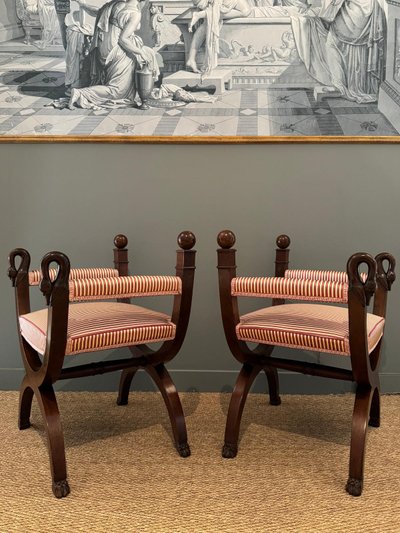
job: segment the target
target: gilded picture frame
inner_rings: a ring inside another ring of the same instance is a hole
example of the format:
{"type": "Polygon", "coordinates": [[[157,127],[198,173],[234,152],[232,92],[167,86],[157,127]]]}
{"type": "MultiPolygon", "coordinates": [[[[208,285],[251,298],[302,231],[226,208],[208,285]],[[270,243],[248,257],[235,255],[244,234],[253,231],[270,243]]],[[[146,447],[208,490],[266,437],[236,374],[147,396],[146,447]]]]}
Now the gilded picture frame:
{"type": "Polygon", "coordinates": [[[0,87],[0,143],[191,143],[213,144],[284,143],[400,143],[400,0],[110,0],[6,0],[6,8],[0,8],[0,87]]]}

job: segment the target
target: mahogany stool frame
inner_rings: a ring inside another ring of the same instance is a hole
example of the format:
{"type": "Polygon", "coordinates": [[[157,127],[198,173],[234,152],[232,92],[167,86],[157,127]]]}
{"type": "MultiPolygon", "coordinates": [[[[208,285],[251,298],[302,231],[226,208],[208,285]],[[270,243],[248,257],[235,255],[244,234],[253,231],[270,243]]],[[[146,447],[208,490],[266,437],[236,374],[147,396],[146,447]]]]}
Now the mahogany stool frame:
{"type": "MultiPolygon", "coordinates": [[[[179,395],[165,364],[176,356],[183,344],[189,320],[192,298],[195,268],[195,237],[192,232],[184,231],[178,237],[176,273],[182,280],[182,293],[174,296],[171,320],[176,326],[176,333],[174,339],[163,342],[159,349],[154,350],[145,344],[130,346],[131,357],[127,358],[78,365],[73,367],[63,368],[67,339],[69,296],[69,281],[70,263],[68,257],[60,252],[50,252],[44,256],[41,263],[42,279],[40,289],[46,299],[49,312],[48,334],[50,338],[43,357],[22,337],[18,322],[20,316],[31,312],[29,279],[30,255],[27,250],[20,248],[15,249],[10,253],[8,274],[15,289],[18,333],[25,374],[20,389],[18,426],[21,431],[29,428],[32,402],[34,395],[38,403],[45,425],[50,463],[53,493],[58,498],[67,496],[71,489],[68,484],[63,431],[56,397],[53,386],[59,380],[89,376],[122,370],[117,401],[118,405],[127,405],[131,381],[138,369],[142,368],[149,374],[161,392],[168,411],[176,448],[181,457],[188,457],[190,452],[184,415],[179,395]],[[50,280],[49,267],[53,262],[59,267],[55,280],[50,280]],[[16,258],[20,258],[19,266],[16,266],[16,258]]],[[[114,240],[114,264],[120,276],[128,276],[128,263],[127,236],[117,235],[114,240]]],[[[130,303],[130,298],[123,298],[116,301],[130,303]]]]}
{"type": "MultiPolygon", "coordinates": [[[[233,247],[237,238],[229,229],[219,233],[217,240],[220,247],[217,251],[220,301],[223,325],[227,342],[232,353],[242,366],[231,397],[227,418],[224,443],[222,454],[223,458],[233,458],[237,455],[241,418],[248,394],[253,383],[259,372],[264,371],[268,381],[270,405],[280,406],[279,385],[277,369],[283,369],[310,375],[356,382],[356,390],[351,433],[349,473],[346,489],[349,494],[357,497],[362,493],[366,436],[368,426],[380,427],[380,402],[379,363],[383,336],[369,355],[366,326],[367,306],[374,295],[373,314],[386,317],[387,295],[395,278],[395,258],[387,252],[378,254],[375,258],[365,253],[356,253],[348,260],[347,269],[349,281],[348,299],[350,356],[351,366],[350,370],[314,363],[270,356],[275,346],[261,343],[253,350],[243,341],[238,339],[235,328],[240,321],[238,298],[231,295],[231,282],[236,276],[236,251],[233,247]],[[359,269],[362,264],[367,264],[368,272],[366,280],[362,279],[359,269]],[[384,268],[385,261],[388,266],[384,268]]],[[[289,265],[289,252],[290,238],[286,235],[280,235],[276,241],[275,277],[283,277],[289,265]]],[[[281,305],[285,303],[284,299],[274,298],[271,305],[281,305]]]]}

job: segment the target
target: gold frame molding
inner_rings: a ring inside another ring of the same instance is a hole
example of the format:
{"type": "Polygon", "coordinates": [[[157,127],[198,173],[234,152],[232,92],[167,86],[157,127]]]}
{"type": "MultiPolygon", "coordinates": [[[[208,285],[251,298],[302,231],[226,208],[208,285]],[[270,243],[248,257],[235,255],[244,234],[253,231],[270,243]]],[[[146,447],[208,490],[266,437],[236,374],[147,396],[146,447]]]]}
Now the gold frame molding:
{"type": "Polygon", "coordinates": [[[78,136],[56,136],[38,135],[36,136],[6,136],[0,137],[0,144],[4,144],[8,143],[15,144],[64,143],[103,143],[126,144],[244,144],[289,144],[294,143],[305,144],[400,144],[400,136],[284,136],[225,136],[221,137],[207,136],[198,136],[194,137],[182,136],[78,136]]]}

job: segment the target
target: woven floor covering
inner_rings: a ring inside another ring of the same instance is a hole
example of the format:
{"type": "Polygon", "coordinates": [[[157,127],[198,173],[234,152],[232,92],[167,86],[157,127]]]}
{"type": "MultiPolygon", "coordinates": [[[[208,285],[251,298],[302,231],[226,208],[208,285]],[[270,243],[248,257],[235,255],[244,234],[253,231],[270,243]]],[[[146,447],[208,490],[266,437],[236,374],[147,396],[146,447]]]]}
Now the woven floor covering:
{"type": "Polygon", "coordinates": [[[18,396],[17,392],[0,392],[0,529],[1,533],[59,532],[222,533],[318,532],[375,533],[400,532],[400,396],[383,396],[382,401],[382,426],[369,430],[365,469],[364,493],[360,498],[350,497],[344,490],[347,475],[353,396],[283,396],[281,407],[269,406],[266,395],[250,394],[243,416],[240,449],[236,459],[221,459],[221,448],[230,394],[212,394],[182,393],[181,398],[186,415],[192,454],[188,459],[180,458],[173,447],[168,417],[161,396],[155,393],[131,393],[128,406],[116,406],[116,393],[58,393],[59,405],[64,425],[68,471],[71,494],[62,500],[53,498],[43,423],[34,401],[31,429],[19,431],[16,424],[18,396]]]}

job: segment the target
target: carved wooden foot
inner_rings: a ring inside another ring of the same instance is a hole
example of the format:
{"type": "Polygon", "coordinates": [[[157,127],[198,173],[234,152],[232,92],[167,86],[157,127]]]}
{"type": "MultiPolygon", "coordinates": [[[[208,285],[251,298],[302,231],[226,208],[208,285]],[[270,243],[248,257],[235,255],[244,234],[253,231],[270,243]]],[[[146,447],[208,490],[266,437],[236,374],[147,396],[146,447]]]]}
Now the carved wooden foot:
{"type": "Polygon", "coordinates": [[[267,378],[268,384],[269,393],[270,401],[270,405],[277,406],[281,404],[281,399],[279,395],[279,382],[278,373],[275,368],[265,368],[264,370],[267,378]]]}
{"type": "Polygon", "coordinates": [[[270,405],[274,406],[278,406],[282,404],[280,396],[277,397],[272,399],[271,397],[270,400],[270,405]]]}
{"type": "Polygon", "coordinates": [[[243,365],[236,382],[231,398],[228,411],[225,434],[225,445],[223,449],[223,456],[229,458],[235,457],[237,453],[241,419],[244,407],[249,391],[254,380],[260,371],[261,367],[254,367],[247,363],[243,364],[243,365]],[[232,449],[235,453],[232,455],[232,449]],[[225,451],[226,447],[226,455],[224,455],[225,451]]]}
{"type": "Polygon", "coordinates": [[[24,430],[29,428],[31,427],[30,420],[21,420],[21,418],[18,422],[18,427],[20,430],[24,430]]]}
{"type": "Polygon", "coordinates": [[[64,440],[61,422],[56,398],[52,386],[35,388],[35,395],[38,402],[45,425],[52,478],[53,482],[53,493],[58,498],[66,496],[69,492],[69,487],[67,481],[67,475],[64,440]]]}
{"type": "Polygon", "coordinates": [[[120,380],[118,396],[117,401],[117,405],[128,405],[128,400],[129,394],[132,381],[137,371],[137,367],[133,369],[126,369],[122,372],[120,380]]]}
{"type": "Polygon", "coordinates": [[[183,443],[185,444],[180,444],[177,446],[177,450],[180,456],[185,458],[190,456],[191,455],[191,451],[188,443],[183,443]]]}
{"type": "Polygon", "coordinates": [[[370,417],[368,424],[369,426],[379,428],[380,426],[380,420],[381,419],[377,418],[370,417]]]}
{"type": "Polygon", "coordinates": [[[350,451],[350,455],[349,478],[346,487],[347,492],[354,496],[359,496],[362,491],[362,483],[363,477],[366,435],[368,427],[368,420],[370,412],[372,395],[372,391],[371,387],[364,385],[357,385],[352,422],[352,427],[350,451]]]}
{"type": "Polygon", "coordinates": [[[238,452],[238,448],[236,445],[228,444],[225,443],[222,449],[222,457],[225,458],[235,458],[238,452]]]}
{"type": "Polygon", "coordinates": [[[53,492],[55,497],[58,498],[62,498],[67,496],[70,492],[70,488],[67,480],[65,480],[61,481],[53,482],[52,487],[53,492]]]}
{"type": "Polygon", "coordinates": [[[379,428],[380,426],[380,422],[379,418],[372,418],[372,416],[369,420],[368,425],[371,427],[379,428]]]}
{"type": "Polygon", "coordinates": [[[126,404],[128,404],[128,400],[122,399],[121,399],[119,395],[116,402],[118,406],[128,405],[126,404]]]}
{"type": "Polygon", "coordinates": [[[363,484],[362,480],[357,479],[349,477],[349,478],[346,485],[346,491],[351,495],[356,497],[361,495],[362,491],[363,484]]]}

